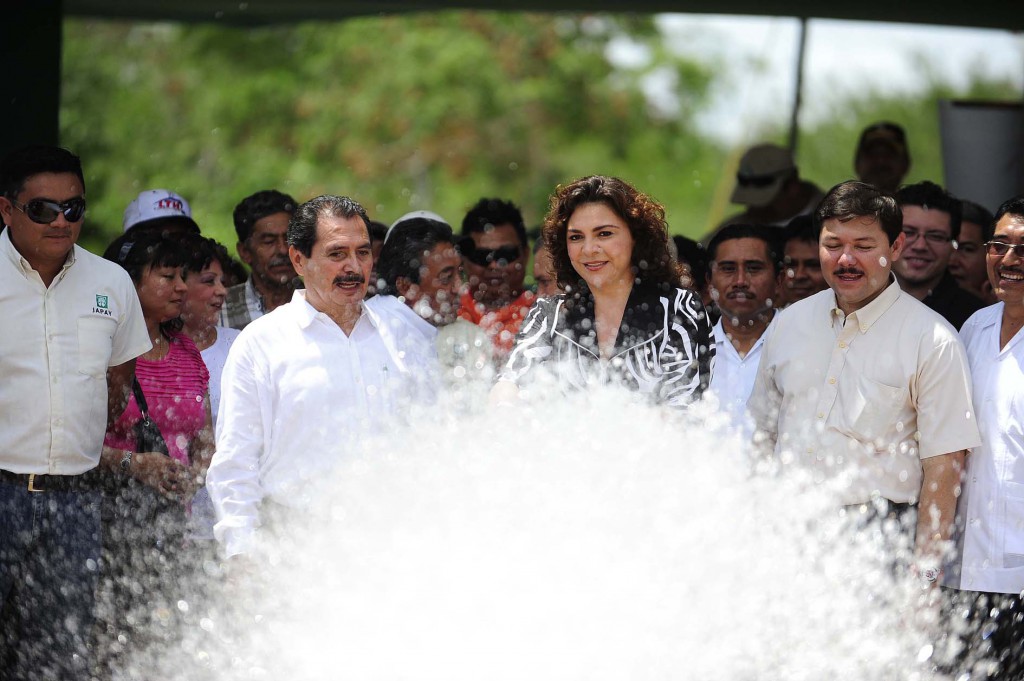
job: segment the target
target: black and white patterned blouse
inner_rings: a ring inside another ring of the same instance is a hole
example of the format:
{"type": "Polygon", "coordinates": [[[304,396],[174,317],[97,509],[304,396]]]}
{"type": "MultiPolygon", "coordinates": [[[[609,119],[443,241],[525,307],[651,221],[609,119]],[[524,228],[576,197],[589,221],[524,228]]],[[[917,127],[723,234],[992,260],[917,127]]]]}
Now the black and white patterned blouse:
{"type": "Polygon", "coordinates": [[[550,369],[562,384],[581,390],[594,383],[619,382],[661,404],[682,407],[699,398],[710,382],[715,350],[710,322],[698,296],[689,290],[636,284],[631,292],[626,305],[612,356],[606,362],[600,359],[594,320],[594,301],[589,292],[539,299],[530,310],[521,327],[513,350],[499,379],[526,385],[541,364],[550,369]]]}

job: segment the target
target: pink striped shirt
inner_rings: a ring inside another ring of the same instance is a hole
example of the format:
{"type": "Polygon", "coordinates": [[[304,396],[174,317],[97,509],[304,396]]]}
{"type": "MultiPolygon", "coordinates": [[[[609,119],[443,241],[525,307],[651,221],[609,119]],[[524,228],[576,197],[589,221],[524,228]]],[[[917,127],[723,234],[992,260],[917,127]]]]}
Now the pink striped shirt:
{"type": "MultiPolygon", "coordinates": [[[[181,332],[171,335],[168,354],[162,360],[152,361],[139,358],[136,362],[136,374],[149,408],[150,416],[159,427],[172,457],[185,464],[190,463],[189,444],[205,424],[206,415],[203,401],[208,389],[209,374],[199,351],[191,339],[181,332]]],[[[133,395],[125,410],[106,434],[104,444],[113,448],[136,450],[132,428],[141,417],[141,413],[133,395]]]]}

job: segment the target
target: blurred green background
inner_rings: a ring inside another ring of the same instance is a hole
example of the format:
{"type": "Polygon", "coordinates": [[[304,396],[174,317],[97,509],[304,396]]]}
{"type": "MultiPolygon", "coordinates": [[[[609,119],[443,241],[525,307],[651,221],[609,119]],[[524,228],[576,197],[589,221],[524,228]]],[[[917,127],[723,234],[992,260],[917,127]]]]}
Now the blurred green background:
{"type": "MultiPolygon", "coordinates": [[[[231,210],[241,198],[260,189],[277,188],[303,200],[324,192],[349,195],[363,203],[372,217],[388,223],[411,209],[433,209],[458,227],[465,210],[482,196],[499,196],[520,203],[529,226],[539,223],[555,185],[591,173],[620,175],[665,204],[672,232],[698,238],[734,208],[727,205],[736,161],[743,150],[702,134],[694,120],[708,105],[717,66],[674,54],[652,16],[543,14],[452,11],[249,29],[204,25],[122,23],[76,19],[65,21],[60,142],[83,156],[90,206],[81,243],[96,252],[120,232],[124,206],[142,189],[167,187],[187,197],[204,232],[235,249],[231,210]],[[670,114],[652,104],[642,82],[653,72],[660,72],[677,105],[670,114]],[[626,40],[646,57],[625,65],[609,58],[611,42],[626,40]]],[[[966,87],[953,88],[922,64],[920,94],[899,97],[868,90],[835,102],[833,115],[800,131],[797,160],[803,176],[826,188],[849,177],[858,130],[878,118],[899,121],[909,132],[914,163],[909,180],[942,180],[937,105],[939,98],[1019,99],[1020,85],[977,74],[966,87]]],[[[781,102],[782,112],[747,135],[785,144],[788,102],[781,102]]]]}

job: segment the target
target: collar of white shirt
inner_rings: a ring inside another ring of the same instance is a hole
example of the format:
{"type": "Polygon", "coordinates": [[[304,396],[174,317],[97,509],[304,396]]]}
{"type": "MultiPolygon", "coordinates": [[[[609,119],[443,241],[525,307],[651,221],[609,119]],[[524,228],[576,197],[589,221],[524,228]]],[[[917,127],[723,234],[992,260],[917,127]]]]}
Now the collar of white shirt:
{"type": "MultiPolygon", "coordinates": [[[[396,315],[389,307],[383,297],[377,296],[361,302],[360,322],[365,319],[375,330],[384,344],[392,360],[398,369],[404,373],[408,372],[422,360],[408,341],[409,334],[414,333],[426,337],[421,330],[416,328],[402,315],[396,315]],[[406,358],[411,358],[411,364],[406,358]]],[[[328,323],[335,324],[327,315],[316,310],[306,299],[306,289],[300,289],[293,292],[292,305],[300,328],[306,329],[320,316],[328,323]]]]}
{"type": "MultiPolygon", "coordinates": [[[[30,272],[36,271],[31,265],[21,254],[16,248],[10,238],[9,229],[3,229],[0,233],[0,249],[8,259],[26,275],[30,272]]],[[[73,245],[61,270],[69,268],[74,265],[76,256],[75,252],[76,246],[73,245]]]]}
{"type": "MultiPolygon", "coordinates": [[[[335,323],[330,317],[314,308],[306,299],[306,289],[300,289],[293,292],[292,302],[295,307],[296,318],[301,329],[307,329],[319,316],[331,323],[335,323]]],[[[360,302],[360,318],[366,315],[366,306],[360,302]]],[[[372,316],[368,319],[377,326],[375,319],[372,316]]]]}
{"type": "MultiPolygon", "coordinates": [[[[890,273],[890,284],[872,301],[849,315],[849,317],[855,317],[859,329],[862,334],[867,332],[876,321],[894,304],[901,294],[901,290],[894,275],[890,273]]],[[[847,317],[837,305],[834,292],[830,290],[830,323],[834,328],[837,321],[844,326],[847,317]]]]}

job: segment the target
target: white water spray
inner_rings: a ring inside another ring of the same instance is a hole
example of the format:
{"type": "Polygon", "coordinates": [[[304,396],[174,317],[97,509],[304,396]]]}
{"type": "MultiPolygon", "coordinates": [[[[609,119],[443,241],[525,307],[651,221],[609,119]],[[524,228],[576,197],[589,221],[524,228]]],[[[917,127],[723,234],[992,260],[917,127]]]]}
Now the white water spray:
{"type": "Polygon", "coordinates": [[[190,605],[194,615],[177,648],[147,651],[144,668],[152,678],[285,679],[293,680],[370,679],[526,681],[688,679],[931,679],[929,637],[913,621],[915,586],[893,580],[883,551],[870,532],[857,541],[842,531],[825,497],[791,480],[751,474],[742,442],[715,417],[696,409],[689,420],[631,402],[631,396],[609,388],[591,392],[528,406],[518,413],[435,414],[432,420],[357,453],[339,452],[345,464],[321,490],[323,503],[297,521],[284,541],[265,546],[266,589],[234,591],[229,603],[190,605]]]}

